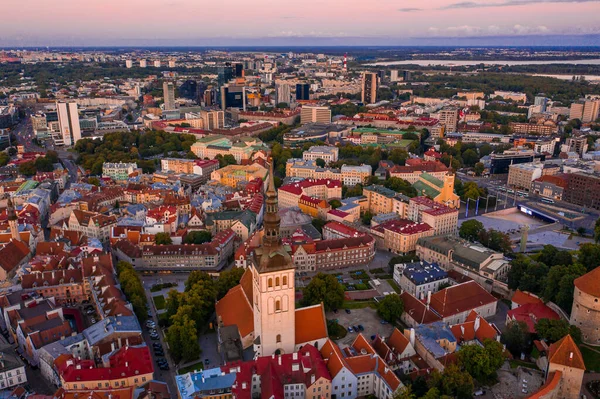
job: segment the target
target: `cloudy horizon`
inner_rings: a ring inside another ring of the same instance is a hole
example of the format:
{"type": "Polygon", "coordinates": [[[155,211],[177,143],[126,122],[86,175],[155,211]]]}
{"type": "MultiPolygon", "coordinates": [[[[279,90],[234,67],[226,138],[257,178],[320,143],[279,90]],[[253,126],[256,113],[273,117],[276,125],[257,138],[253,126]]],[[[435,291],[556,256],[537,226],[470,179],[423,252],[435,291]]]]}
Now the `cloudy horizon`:
{"type": "Polygon", "coordinates": [[[335,45],[415,45],[464,43],[502,45],[512,45],[513,38],[525,45],[547,45],[558,44],[555,38],[565,37],[564,45],[592,45],[597,43],[600,27],[595,20],[600,4],[600,0],[477,0],[471,1],[449,0],[404,0],[401,4],[396,0],[378,0],[368,3],[361,0],[328,0],[325,4],[320,0],[306,0],[302,3],[258,0],[251,4],[237,0],[209,3],[192,0],[128,0],[124,3],[113,0],[90,0],[84,3],[74,0],[51,2],[47,0],[5,0],[2,32],[0,46],[57,46],[200,45],[256,45],[271,43],[278,45],[301,43],[308,45],[326,42],[335,45]],[[578,36],[591,38],[582,42],[577,40],[578,36]]]}

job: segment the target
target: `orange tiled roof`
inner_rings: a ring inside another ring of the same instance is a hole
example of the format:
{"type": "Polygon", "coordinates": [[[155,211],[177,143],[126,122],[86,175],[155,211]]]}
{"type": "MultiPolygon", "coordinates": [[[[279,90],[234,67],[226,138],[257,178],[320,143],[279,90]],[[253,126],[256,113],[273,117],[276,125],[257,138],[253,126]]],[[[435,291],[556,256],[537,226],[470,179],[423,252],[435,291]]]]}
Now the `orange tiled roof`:
{"type": "Polygon", "coordinates": [[[528,292],[524,292],[518,289],[515,292],[515,293],[511,299],[511,301],[519,305],[520,306],[528,303],[537,304],[543,304],[542,300],[536,296],[528,292]]]}
{"type": "Polygon", "coordinates": [[[295,336],[296,344],[300,344],[318,340],[328,336],[324,310],[322,304],[312,306],[298,309],[295,310],[295,336]]]}
{"type": "Polygon", "coordinates": [[[589,295],[596,297],[600,297],[600,266],[594,269],[586,274],[574,280],[574,285],[580,290],[584,292],[589,295]]]}
{"type": "Polygon", "coordinates": [[[548,360],[549,358],[549,363],[553,363],[565,366],[572,367],[584,370],[586,369],[581,352],[569,334],[550,346],[548,360]]]}
{"type": "Polygon", "coordinates": [[[494,302],[498,300],[488,292],[475,281],[471,281],[461,284],[448,287],[435,293],[431,297],[431,302],[430,306],[443,318],[482,306],[494,302]]]}
{"type": "Polygon", "coordinates": [[[243,274],[240,280],[240,284],[251,306],[253,306],[253,282],[252,273],[250,269],[248,268],[243,274]]]}
{"type": "Polygon", "coordinates": [[[12,240],[0,250],[0,267],[8,273],[10,272],[22,262],[30,253],[29,249],[27,245],[21,241],[12,240]]]}
{"type": "Polygon", "coordinates": [[[220,300],[215,305],[215,307],[218,318],[223,326],[237,325],[241,337],[245,337],[254,331],[254,324],[253,309],[241,285],[238,285],[233,288],[220,300]]]}
{"type": "Polygon", "coordinates": [[[332,377],[335,377],[346,365],[343,359],[342,353],[338,345],[334,343],[331,339],[327,339],[326,343],[323,346],[320,351],[322,356],[326,361],[327,366],[330,373],[332,377]]]}

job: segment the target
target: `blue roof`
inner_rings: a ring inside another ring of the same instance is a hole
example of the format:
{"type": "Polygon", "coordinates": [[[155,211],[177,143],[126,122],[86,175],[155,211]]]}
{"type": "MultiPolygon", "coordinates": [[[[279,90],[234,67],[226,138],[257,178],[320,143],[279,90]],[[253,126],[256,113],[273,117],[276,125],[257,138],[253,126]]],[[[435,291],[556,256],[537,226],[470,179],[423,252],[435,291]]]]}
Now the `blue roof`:
{"type": "Polygon", "coordinates": [[[426,349],[433,354],[436,359],[442,357],[447,354],[446,350],[437,342],[444,339],[450,342],[456,342],[456,339],[447,325],[441,321],[432,323],[419,325],[414,328],[416,336],[426,349]]]}
{"type": "Polygon", "coordinates": [[[231,373],[225,374],[219,367],[207,370],[192,372],[182,375],[176,376],[176,381],[179,392],[182,399],[189,399],[195,397],[197,392],[204,392],[231,388],[236,379],[236,373],[231,373]]]}
{"type": "Polygon", "coordinates": [[[406,263],[402,274],[415,284],[418,285],[424,284],[443,279],[448,277],[447,273],[439,267],[437,263],[429,263],[425,261],[420,261],[422,262],[406,263]]]}
{"type": "Polygon", "coordinates": [[[83,333],[90,345],[94,345],[114,332],[141,332],[141,328],[136,316],[109,316],[103,320],[89,327],[83,331],[83,333]]]}

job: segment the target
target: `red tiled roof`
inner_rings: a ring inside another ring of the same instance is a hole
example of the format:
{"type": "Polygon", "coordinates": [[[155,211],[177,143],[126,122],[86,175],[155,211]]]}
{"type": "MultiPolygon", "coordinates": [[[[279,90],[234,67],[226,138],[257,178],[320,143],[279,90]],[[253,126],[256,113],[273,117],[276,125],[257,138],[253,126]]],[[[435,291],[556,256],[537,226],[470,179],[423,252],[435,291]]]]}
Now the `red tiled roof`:
{"type": "Polygon", "coordinates": [[[402,299],[404,304],[404,308],[407,315],[414,319],[417,324],[426,324],[441,320],[441,318],[431,310],[422,302],[412,295],[405,291],[400,296],[402,299]]]}
{"type": "Polygon", "coordinates": [[[560,340],[550,346],[548,353],[548,359],[549,363],[553,363],[569,367],[585,370],[585,364],[581,353],[578,347],[575,343],[570,335],[567,335],[560,340]]]}
{"type": "Polygon", "coordinates": [[[374,226],[372,230],[378,231],[383,233],[385,229],[399,234],[408,235],[417,234],[432,230],[432,227],[426,223],[422,223],[414,222],[410,220],[406,219],[393,219],[374,226]]]}
{"type": "Polygon", "coordinates": [[[216,314],[223,326],[237,325],[241,337],[245,337],[254,331],[254,324],[253,309],[241,285],[238,285],[229,290],[225,296],[215,304],[216,314]]]}
{"type": "Polygon", "coordinates": [[[544,304],[542,303],[527,303],[519,307],[508,311],[507,314],[513,320],[525,322],[527,325],[530,333],[536,333],[535,325],[540,319],[560,320],[560,316],[553,310],[544,304]]]}
{"type": "Polygon", "coordinates": [[[7,273],[9,273],[23,261],[30,253],[29,247],[25,243],[21,241],[15,240],[11,240],[10,242],[0,249],[0,267],[7,273]]]}
{"type": "Polygon", "coordinates": [[[295,310],[295,336],[296,344],[311,343],[320,339],[326,338],[328,335],[324,311],[322,303],[311,307],[300,308],[295,310]]]}
{"type": "Polygon", "coordinates": [[[566,188],[567,186],[567,182],[564,176],[562,175],[544,175],[534,180],[536,182],[543,182],[553,184],[559,187],[566,188]]]}
{"type": "Polygon", "coordinates": [[[515,303],[520,306],[527,304],[544,304],[544,302],[538,297],[528,292],[524,292],[518,289],[517,289],[511,299],[511,301],[515,303]]]}
{"type": "Polygon", "coordinates": [[[430,306],[443,318],[459,313],[477,308],[497,301],[498,300],[477,283],[473,281],[448,287],[435,293],[431,296],[431,301],[430,306]]]}
{"type": "Polygon", "coordinates": [[[600,299],[600,266],[594,269],[586,274],[574,280],[574,284],[578,289],[587,294],[600,299]]]}

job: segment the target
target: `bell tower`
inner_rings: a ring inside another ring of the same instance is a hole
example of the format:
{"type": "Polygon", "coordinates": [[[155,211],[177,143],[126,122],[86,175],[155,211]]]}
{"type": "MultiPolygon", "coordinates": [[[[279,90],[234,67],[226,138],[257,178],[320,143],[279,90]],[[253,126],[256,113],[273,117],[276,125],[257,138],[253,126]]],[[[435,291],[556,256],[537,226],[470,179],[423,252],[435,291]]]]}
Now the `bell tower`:
{"type": "Polygon", "coordinates": [[[20,237],[18,229],[18,218],[11,198],[9,198],[7,204],[7,213],[9,226],[11,233],[11,238],[15,240],[20,240],[20,237]]]}
{"type": "Polygon", "coordinates": [[[262,245],[255,250],[252,265],[254,304],[254,325],[255,337],[254,348],[257,356],[269,356],[273,354],[292,353],[295,348],[295,270],[293,262],[289,254],[282,245],[280,231],[280,218],[278,214],[278,203],[273,174],[273,163],[271,160],[264,221],[264,231],[262,245]]]}

